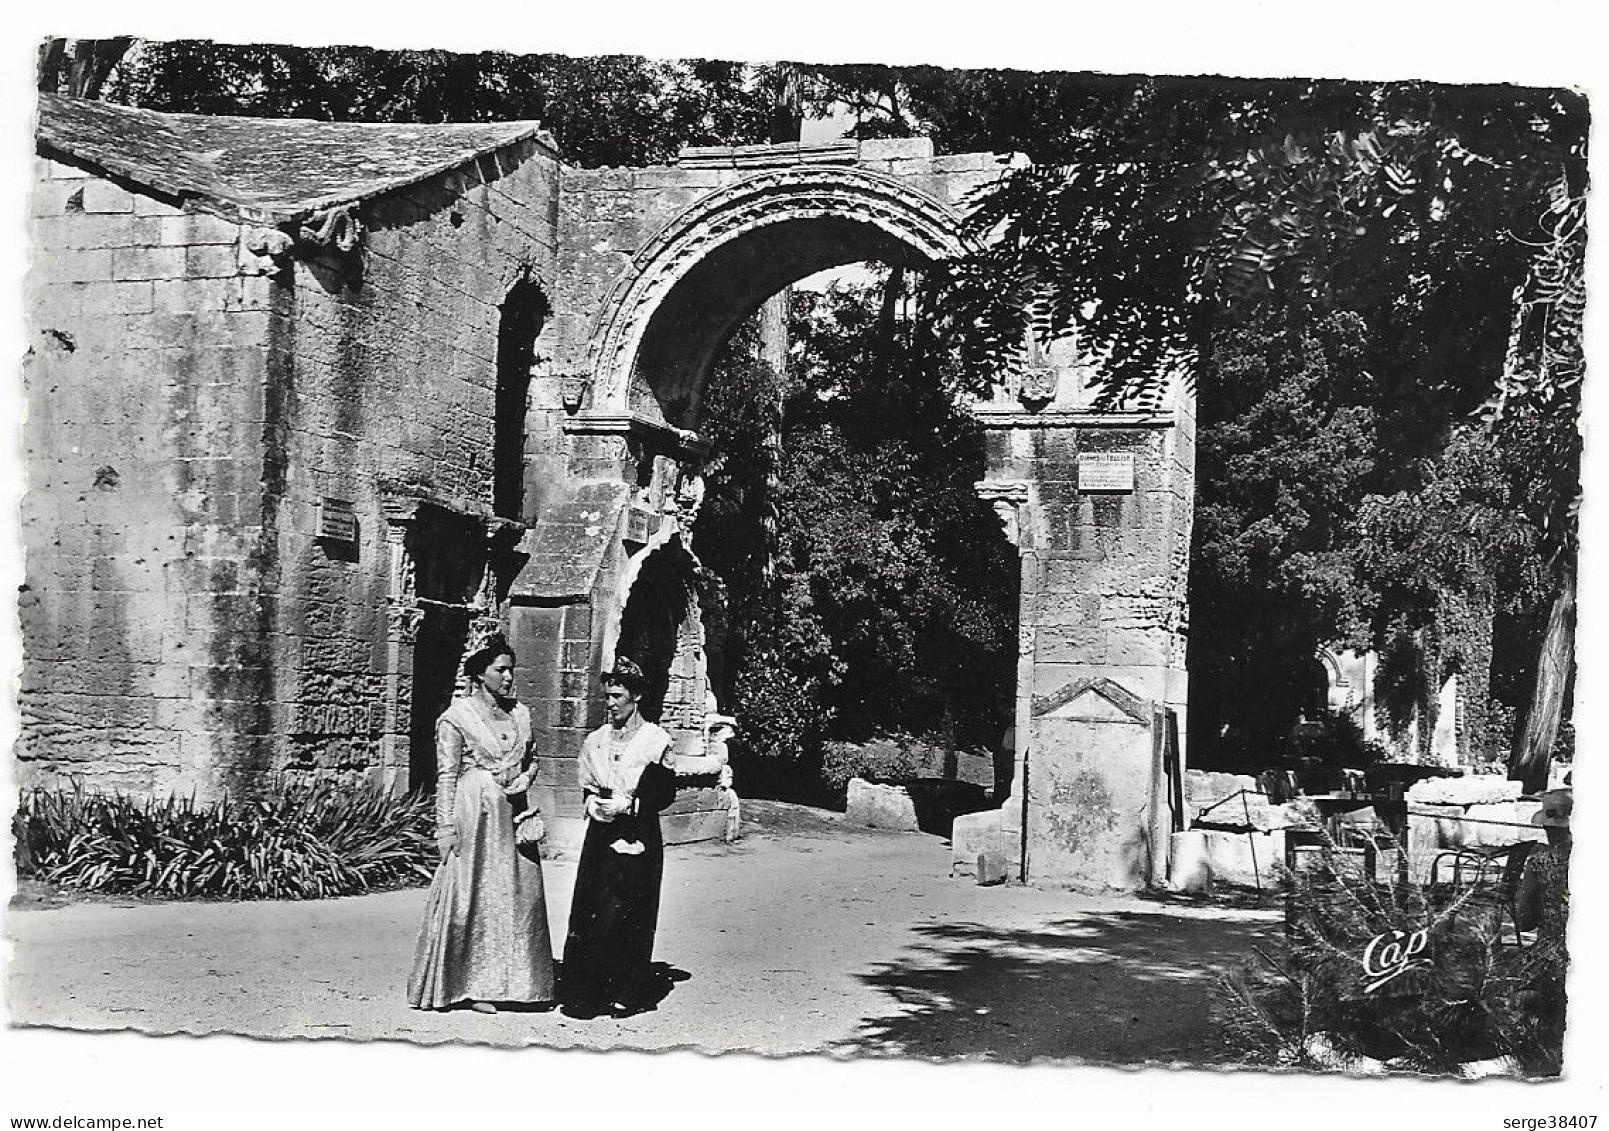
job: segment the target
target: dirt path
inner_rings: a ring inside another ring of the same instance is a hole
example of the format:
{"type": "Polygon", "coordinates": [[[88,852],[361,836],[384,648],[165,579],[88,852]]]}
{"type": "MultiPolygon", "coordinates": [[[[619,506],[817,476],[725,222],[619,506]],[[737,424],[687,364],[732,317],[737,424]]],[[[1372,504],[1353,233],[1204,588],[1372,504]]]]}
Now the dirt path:
{"type": "MultiPolygon", "coordinates": [[[[1011,887],[983,888],[947,877],[948,846],[929,836],[854,829],[811,811],[753,803],[765,826],[736,844],[688,846],[669,851],[657,954],[678,980],[657,1011],[622,1020],[577,1021],[555,1013],[427,1014],[405,1008],[404,985],[423,903],[422,889],[311,903],[120,904],[100,902],[14,911],[7,918],[15,949],[9,971],[9,1008],[14,1023],[94,1029],[481,1042],[506,1045],[666,1048],[950,1057],[978,1055],[1013,1063],[1043,1057],[1097,1062],[1212,1061],[1219,1055],[1208,1020],[1212,964],[1243,960],[1255,939],[1277,928],[1277,912],[1193,907],[1011,887]]],[[[553,937],[561,940],[574,873],[573,861],[546,864],[553,937]]]]}

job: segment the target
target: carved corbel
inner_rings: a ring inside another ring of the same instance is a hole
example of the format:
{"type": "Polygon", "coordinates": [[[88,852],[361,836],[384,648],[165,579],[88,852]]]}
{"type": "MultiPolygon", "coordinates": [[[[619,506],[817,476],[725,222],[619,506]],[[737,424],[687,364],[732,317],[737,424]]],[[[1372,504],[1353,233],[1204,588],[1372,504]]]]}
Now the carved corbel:
{"type": "Polygon", "coordinates": [[[289,222],[278,227],[255,227],[247,232],[242,243],[241,268],[244,273],[276,275],[288,270],[295,259],[346,263],[360,251],[365,231],[356,204],[347,204],[314,213],[300,222],[289,222]]]}
{"type": "Polygon", "coordinates": [[[277,228],[260,227],[249,230],[245,235],[241,260],[242,270],[247,273],[266,275],[276,275],[287,269],[291,264],[295,242],[291,235],[277,228]]]}
{"type": "Polygon", "coordinates": [[[584,372],[573,372],[561,375],[559,379],[561,402],[565,411],[572,415],[580,411],[587,399],[592,386],[591,374],[584,372]]]}
{"type": "Polygon", "coordinates": [[[357,213],[357,205],[347,204],[314,213],[299,226],[299,242],[321,252],[334,252],[344,256],[352,254],[360,247],[365,229],[357,213]]]}
{"type": "Polygon", "coordinates": [[[509,588],[530,557],[530,553],[522,547],[527,528],[524,523],[500,517],[486,519],[486,583],[489,587],[489,607],[500,611],[509,588]]]}
{"type": "Polygon", "coordinates": [[[387,606],[387,619],[388,639],[397,643],[412,644],[416,642],[418,631],[424,615],[423,609],[417,607],[394,603],[387,606]]]}
{"type": "Polygon", "coordinates": [[[1029,483],[1019,480],[986,480],[975,483],[975,489],[984,501],[991,503],[1002,525],[1007,538],[1015,547],[1022,548],[1023,509],[1029,502],[1029,483]]]}
{"type": "Polygon", "coordinates": [[[385,537],[390,556],[389,567],[389,594],[392,600],[403,605],[411,605],[415,598],[415,573],[412,558],[407,549],[407,537],[418,517],[421,504],[417,498],[401,496],[384,496],[382,500],[382,514],[386,524],[385,537]]]}

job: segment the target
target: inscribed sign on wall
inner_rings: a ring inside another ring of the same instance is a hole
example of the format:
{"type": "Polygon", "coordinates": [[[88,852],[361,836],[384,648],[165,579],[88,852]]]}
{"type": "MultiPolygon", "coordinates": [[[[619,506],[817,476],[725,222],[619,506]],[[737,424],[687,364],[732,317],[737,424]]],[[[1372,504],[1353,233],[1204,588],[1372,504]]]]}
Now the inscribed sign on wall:
{"type": "Polygon", "coordinates": [[[350,501],[326,497],[321,502],[318,514],[318,539],[351,544],[357,543],[358,533],[354,504],[350,501]]]}
{"type": "Polygon", "coordinates": [[[1078,454],[1078,488],[1080,492],[1132,492],[1134,488],[1134,457],[1132,452],[1095,452],[1078,454]]]}

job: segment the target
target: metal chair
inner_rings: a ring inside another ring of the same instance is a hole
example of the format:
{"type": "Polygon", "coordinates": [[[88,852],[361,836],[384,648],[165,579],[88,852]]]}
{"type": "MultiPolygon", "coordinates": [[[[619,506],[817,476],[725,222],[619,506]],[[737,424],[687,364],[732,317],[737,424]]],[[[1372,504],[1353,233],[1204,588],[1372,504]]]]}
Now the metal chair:
{"type": "MultiPolygon", "coordinates": [[[[1444,861],[1451,861],[1452,877],[1450,887],[1462,887],[1465,869],[1473,869],[1473,877],[1469,882],[1476,888],[1495,887],[1498,906],[1514,929],[1514,946],[1525,946],[1524,938],[1518,923],[1516,901],[1525,863],[1537,843],[1530,841],[1522,841],[1513,844],[1489,847],[1468,847],[1441,851],[1432,861],[1430,883],[1432,889],[1441,886],[1441,869],[1444,861]]],[[[1497,936],[1499,943],[1504,943],[1501,920],[1497,936]]]]}

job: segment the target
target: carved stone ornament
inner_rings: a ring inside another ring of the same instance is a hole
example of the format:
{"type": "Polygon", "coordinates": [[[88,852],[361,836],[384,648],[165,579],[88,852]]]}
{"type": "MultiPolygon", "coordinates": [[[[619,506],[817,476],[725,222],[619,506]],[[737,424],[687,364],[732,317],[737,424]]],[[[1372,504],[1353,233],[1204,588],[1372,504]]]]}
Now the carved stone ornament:
{"type": "Polygon", "coordinates": [[[301,225],[299,233],[300,241],[320,250],[336,252],[347,256],[357,250],[363,240],[364,228],[354,205],[344,205],[314,214],[301,225]]]}
{"type": "Polygon", "coordinates": [[[1045,365],[1029,368],[1023,372],[1018,396],[1026,404],[1031,405],[1048,403],[1056,398],[1060,383],[1060,372],[1052,366],[1045,365]]]}
{"type": "Polygon", "coordinates": [[[585,373],[564,374],[560,379],[560,389],[561,401],[566,412],[573,414],[579,411],[585,402],[591,383],[590,375],[585,373]]]}
{"type": "Polygon", "coordinates": [[[397,642],[411,644],[416,642],[418,631],[424,615],[423,609],[404,605],[392,605],[387,608],[387,617],[388,637],[397,642]]]}
{"type": "Polygon", "coordinates": [[[290,265],[294,243],[293,238],[286,232],[276,228],[258,227],[247,232],[243,243],[242,268],[244,272],[265,275],[278,274],[290,265]]]}
{"type": "Polygon", "coordinates": [[[684,530],[691,531],[697,521],[705,493],[704,479],[698,474],[684,471],[679,474],[675,490],[667,496],[665,512],[676,515],[684,530]]]}
{"type": "Polygon", "coordinates": [[[984,480],[976,483],[975,488],[980,498],[991,504],[1001,522],[1007,538],[1014,546],[1021,547],[1021,527],[1022,509],[1029,501],[1029,484],[1024,480],[984,480]]]}
{"type": "Polygon", "coordinates": [[[588,351],[595,403],[624,404],[630,367],[649,322],[673,287],[714,249],[747,233],[772,224],[830,216],[852,220],[881,230],[932,260],[950,259],[963,249],[961,216],[947,204],[886,174],[855,168],[799,166],[757,173],[716,191],[667,223],[633,257],[632,269],[622,274],[605,303],[588,351]]]}

